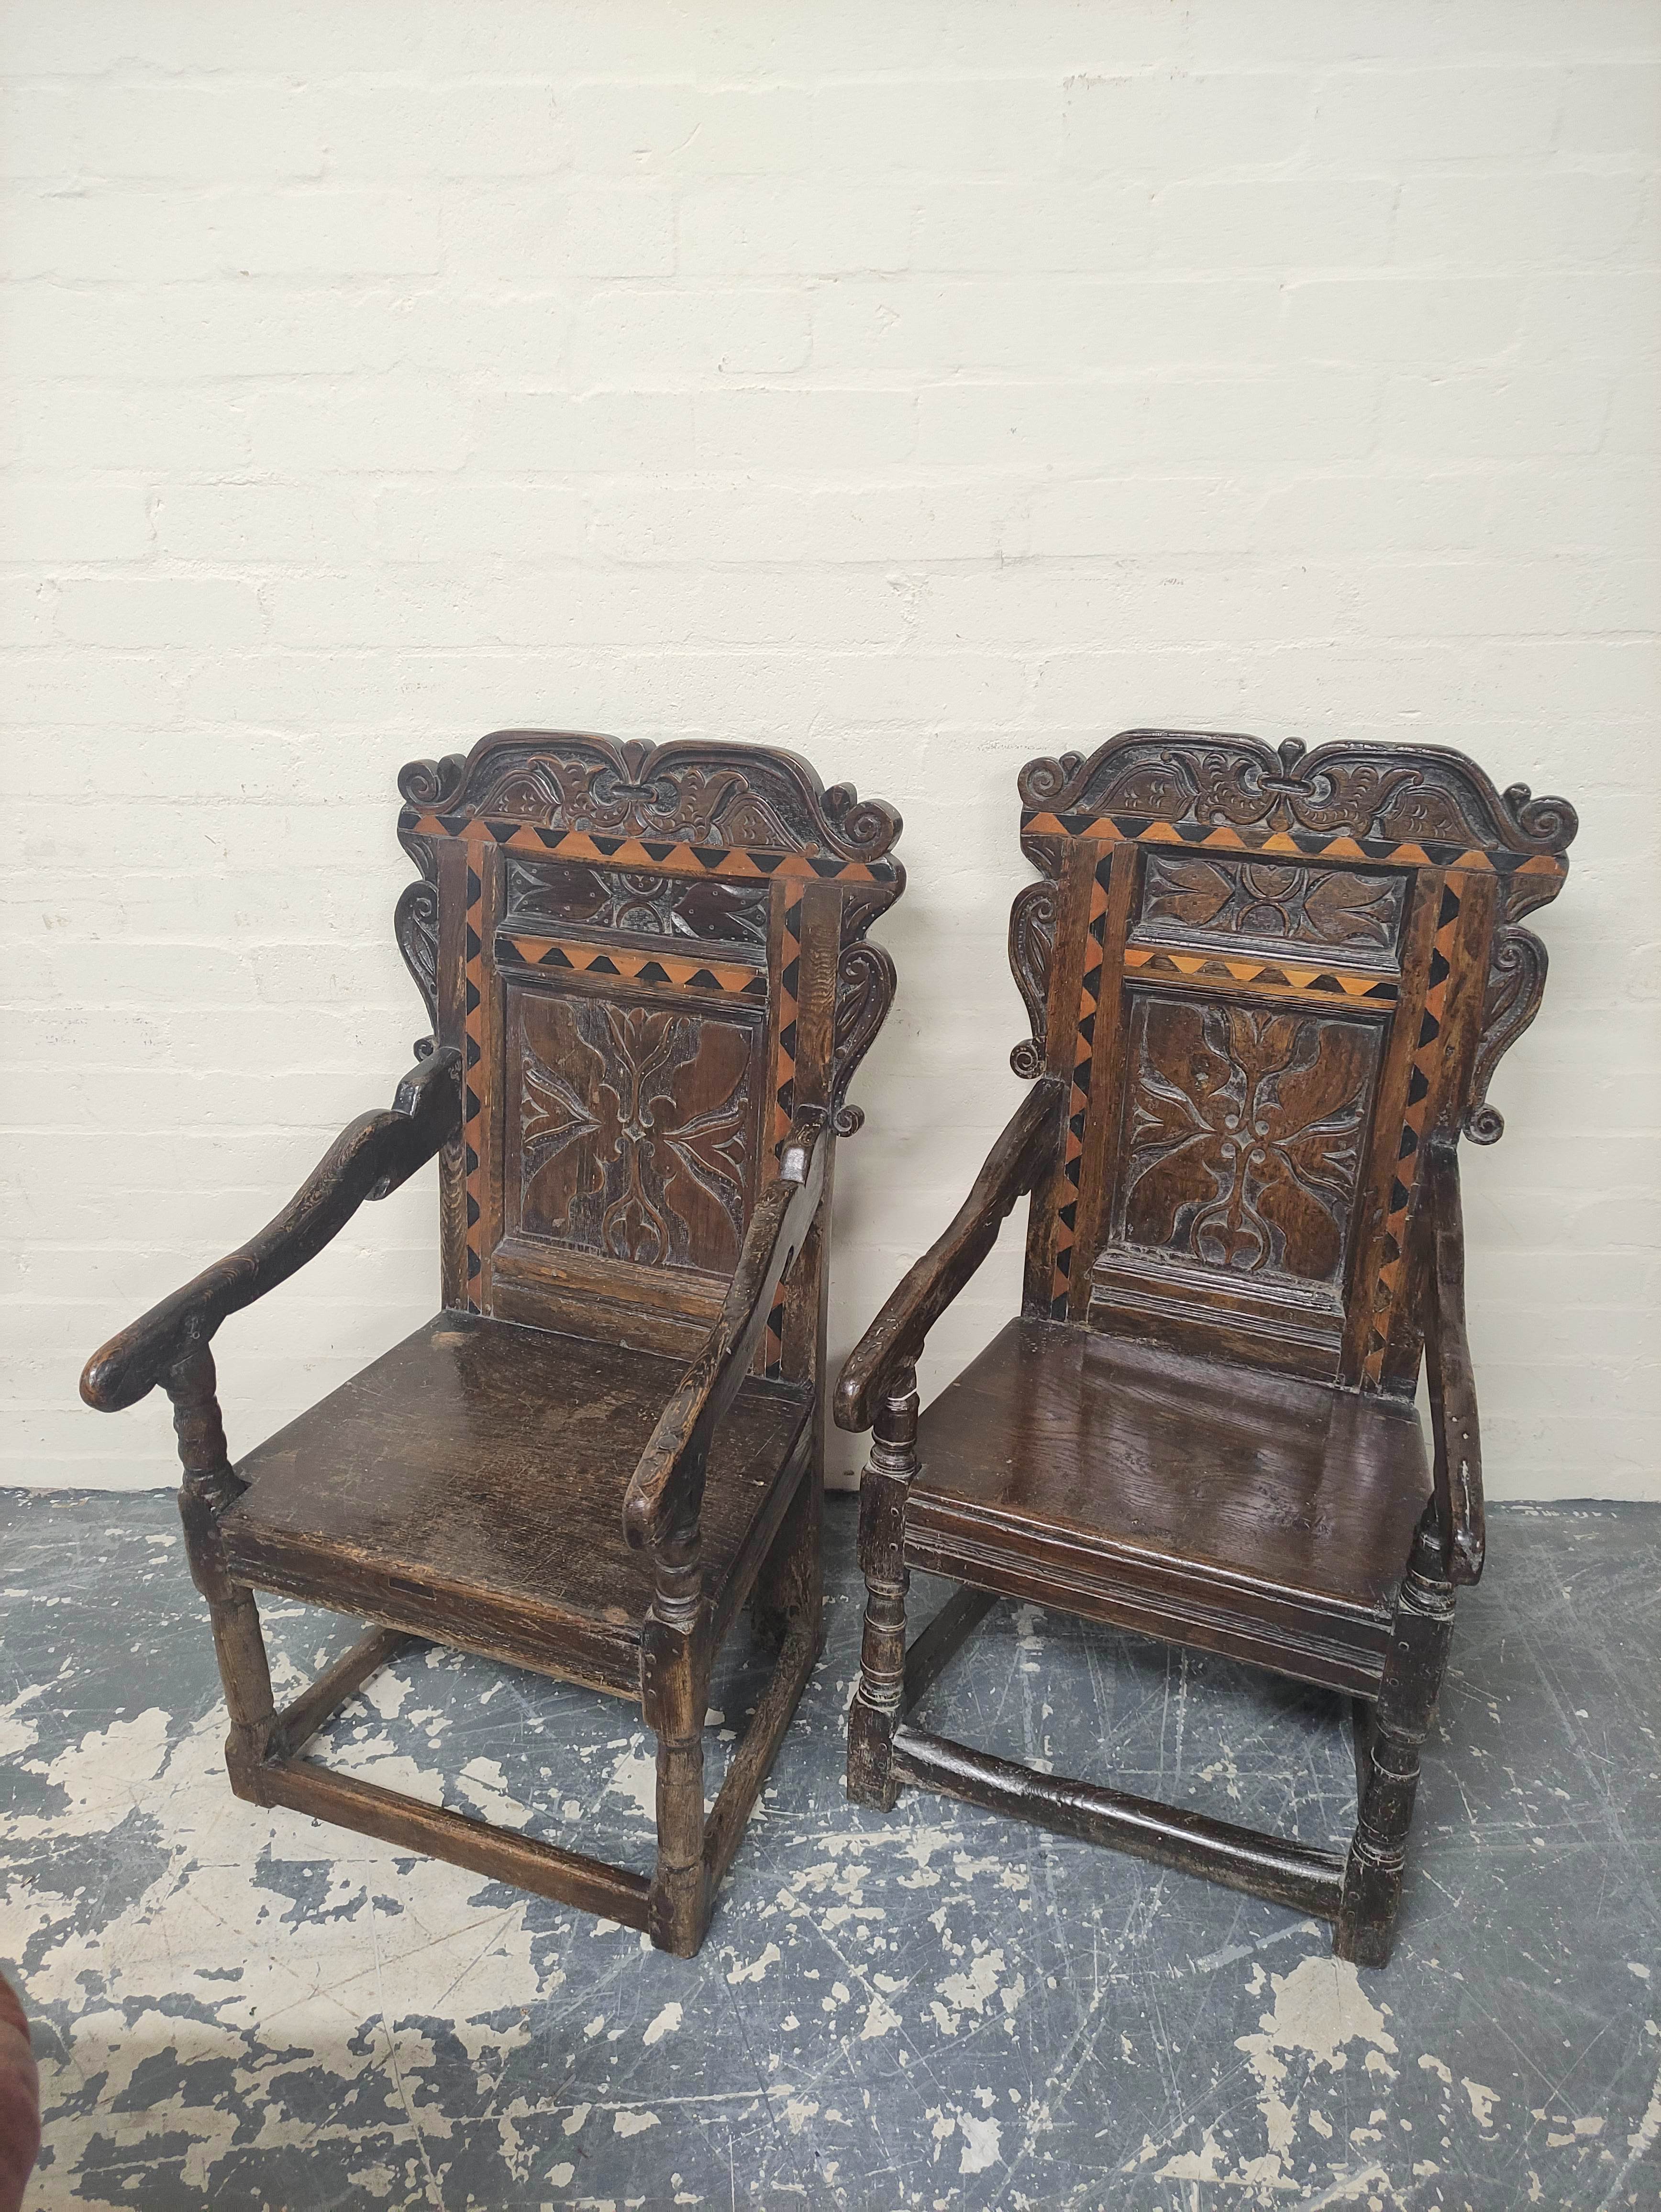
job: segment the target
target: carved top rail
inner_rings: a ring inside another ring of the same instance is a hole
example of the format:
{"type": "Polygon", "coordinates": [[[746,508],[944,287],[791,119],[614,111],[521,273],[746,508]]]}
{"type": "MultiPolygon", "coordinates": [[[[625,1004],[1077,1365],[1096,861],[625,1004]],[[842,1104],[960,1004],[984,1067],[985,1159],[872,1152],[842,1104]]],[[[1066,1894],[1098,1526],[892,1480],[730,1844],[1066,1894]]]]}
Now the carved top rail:
{"type": "Polygon", "coordinates": [[[1525,784],[1499,792],[1480,769],[1455,750],[1433,746],[1382,747],[1342,740],[1309,752],[1295,739],[1274,748],[1246,736],[1131,730],[1110,739],[1087,758],[1076,754],[1030,763],[1019,777],[1024,834],[1083,836],[1109,842],[1129,838],[1191,848],[1285,854],[1329,860],[1368,860],[1399,866],[1443,866],[1541,878],[1542,897],[1551,896],[1566,867],[1563,856],[1579,826],[1574,809],[1561,799],[1532,797],[1525,784]]]}
{"type": "MultiPolygon", "coordinates": [[[[903,826],[896,810],[842,783],[825,789],[807,762],[780,750],[696,739],[655,745],[572,732],[502,732],[484,738],[470,754],[410,763],[400,771],[399,838],[421,872],[399,897],[394,927],[403,957],[435,1023],[438,988],[437,843],[448,839],[507,854],[506,945],[531,963],[592,969],[595,955],[573,952],[574,943],[618,943],[648,956],[630,969],[651,981],[696,980],[697,988],[743,989],[725,977],[735,960],[764,964],[769,950],[767,889],[771,881],[831,880],[844,890],[848,945],[837,1023],[849,1079],[887,1008],[885,1000],[861,1041],[884,955],[855,941],[904,888],[904,867],[888,854],[903,826]],[[709,949],[702,959],[683,957],[694,945],[709,949]]],[[[840,1133],[849,1133],[859,1117],[837,1100],[840,1133]]]]}
{"type": "Polygon", "coordinates": [[[740,865],[739,856],[766,854],[806,865],[788,872],[891,878],[898,864],[882,865],[902,827],[897,813],[879,800],[860,800],[850,784],[824,788],[809,764],[788,752],[711,741],[678,741],[659,746],[572,732],[503,732],[487,737],[468,755],[411,763],[400,774],[401,835],[490,836],[514,852],[606,859],[624,866],[650,869],[666,866],[752,878],[780,872],[763,860],[740,865]]]}

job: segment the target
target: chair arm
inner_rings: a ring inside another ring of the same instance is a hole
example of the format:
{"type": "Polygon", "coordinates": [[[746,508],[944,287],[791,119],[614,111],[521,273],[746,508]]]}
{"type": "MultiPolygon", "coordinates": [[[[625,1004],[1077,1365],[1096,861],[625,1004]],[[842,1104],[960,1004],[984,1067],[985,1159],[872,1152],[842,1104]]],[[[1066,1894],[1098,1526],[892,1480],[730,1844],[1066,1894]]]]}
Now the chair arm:
{"type": "Polygon", "coordinates": [[[916,1363],[930,1328],[985,1260],[1017,1199],[1031,1189],[1052,1164],[1060,1141],[1062,1085],[1056,1078],[1040,1079],[989,1152],[965,1202],[945,1233],[905,1275],[845,1363],[835,1393],[834,1414],[838,1425],[853,1431],[870,1428],[888,1379],[897,1366],[916,1363]]]}
{"type": "Polygon", "coordinates": [[[1432,1144],[1426,1164],[1429,1238],[1427,1362],[1434,1448],[1434,1484],[1446,1571],[1454,1584],[1474,1584],[1480,1579],[1484,1564],[1485,1534],[1479,1424],[1464,1312],[1464,1247],[1457,1159],[1452,1144],[1432,1144]]]}
{"type": "Polygon", "coordinates": [[[823,1200],[826,1156],[824,1117],[815,1114],[797,1118],[782,1148],[778,1178],[765,1188],[753,1211],[736,1268],[715,1325],[661,1414],[631,1476],[624,1504],[624,1531],[631,1547],[657,1550],[672,1543],[689,1549],[696,1541],[708,1456],[715,1428],[736,1395],[751,1364],[781,1280],[807,1238],[823,1200]]]}
{"type": "Polygon", "coordinates": [[[361,1115],[337,1139],[295,1197],[256,1237],[156,1305],[94,1353],[81,1376],[82,1400],[98,1410],[118,1410],[138,1401],[191,1351],[207,1343],[222,1322],[295,1273],[338,1233],[365,1199],[381,1199],[408,1179],[460,1127],[459,1054],[445,1047],[417,1063],[399,1085],[392,1107],[361,1115]]]}

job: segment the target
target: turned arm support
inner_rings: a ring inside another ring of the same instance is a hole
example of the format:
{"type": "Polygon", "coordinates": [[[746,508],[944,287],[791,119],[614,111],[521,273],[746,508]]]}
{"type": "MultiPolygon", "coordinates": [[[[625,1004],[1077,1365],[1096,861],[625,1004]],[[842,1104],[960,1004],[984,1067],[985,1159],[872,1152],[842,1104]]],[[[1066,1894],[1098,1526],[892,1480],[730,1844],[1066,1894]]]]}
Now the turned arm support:
{"type": "Polygon", "coordinates": [[[649,1549],[662,1560],[685,1566],[696,1552],[707,1461],[715,1430],[749,1372],[780,1283],[807,1238],[823,1200],[828,1140],[822,1115],[799,1116],[782,1149],[778,1179],[766,1187],[753,1212],[737,1266],[715,1328],[665,1408],[630,1480],[624,1507],[624,1531],[631,1547],[649,1549]]]}
{"type": "Polygon", "coordinates": [[[409,1178],[460,1127],[459,1054],[446,1047],[416,1065],[400,1083],[392,1108],[362,1114],[339,1135],[292,1200],[252,1240],[160,1303],[93,1355],[81,1377],[81,1395],[89,1406],[109,1412],[131,1405],[167,1378],[190,1354],[206,1346],[222,1322],[296,1272],[335,1236],[366,1199],[383,1198],[409,1178]]]}
{"type": "Polygon", "coordinates": [[[1436,1504],[1443,1534],[1446,1572],[1454,1584],[1475,1584],[1483,1571],[1485,1540],[1480,1434],[1464,1311],[1464,1244],[1457,1152],[1451,1144],[1432,1144],[1426,1164],[1428,1219],[1428,1301],[1426,1352],[1433,1424],[1436,1504]]]}
{"type": "Polygon", "coordinates": [[[872,1426],[891,1377],[901,1368],[914,1366],[929,1330],[983,1262],[1017,1199],[1031,1190],[1052,1164],[1060,1141],[1062,1086],[1055,1077],[1037,1082],[991,1149],[964,1205],[943,1236],[904,1276],[843,1366],[834,1401],[835,1419],[843,1428],[858,1431],[872,1426]]]}

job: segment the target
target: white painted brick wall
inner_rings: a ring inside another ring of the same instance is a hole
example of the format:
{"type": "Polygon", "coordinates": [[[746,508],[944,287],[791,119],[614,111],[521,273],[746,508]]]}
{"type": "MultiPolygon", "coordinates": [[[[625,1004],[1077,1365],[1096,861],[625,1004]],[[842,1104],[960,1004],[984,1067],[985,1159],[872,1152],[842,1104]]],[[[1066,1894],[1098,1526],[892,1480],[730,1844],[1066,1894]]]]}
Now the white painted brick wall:
{"type": "MultiPolygon", "coordinates": [[[[421,1022],[388,927],[407,867],[392,837],[396,768],[511,723],[778,740],[903,807],[912,890],[884,932],[901,965],[899,1005],[859,1085],[872,1116],[838,1176],[837,1352],[947,1217],[1019,1089],[1003,1065],[1022,1017],[1003,959],[1019,763],[1139,722],[1446,741],[1581,808],[1574,876],[1542,927],[1554,960],[1546,1015],[1499,1079],[1509,1135],[1467,1161],[1474,1328],[1494,1493],[1661,1495],[1658,1428],[1656,399],[1661,18],[1651,0],[852,0],[783,9],[734,0],[23,0],[0,11],[6,192],[0,633],[9,759],[6,1480],[131,1486],[170,1479],[165,1407],[102,1421],[75,1401],[81,1360],[113,1328],[264,1220],[350,1114],[387,1097],[421,1022]]],[[[326,1256],[219,1339],[233,1443],[248,1444],[422,1319],[435,1301],[431,1176],[359,1218],[326,1256]]],[[[1018,1277],[1013,1235],[935,1341],[934,1381],[1007,1311],[1018,1277]]]]}

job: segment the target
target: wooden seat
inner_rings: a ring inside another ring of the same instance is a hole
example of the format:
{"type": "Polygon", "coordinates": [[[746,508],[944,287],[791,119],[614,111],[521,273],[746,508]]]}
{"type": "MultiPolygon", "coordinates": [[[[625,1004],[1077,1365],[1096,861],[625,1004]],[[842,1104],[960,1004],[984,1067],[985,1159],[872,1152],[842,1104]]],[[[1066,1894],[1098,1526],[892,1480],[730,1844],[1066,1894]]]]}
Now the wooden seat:
{"type": "Polygon", "coordinates": [[[1171,1637],[1348,1691],[1377,1690],[1403,1565],[1432,1485],[1417,1418],[1405,1406],[1041,1321],[1014,1319],[922,1415],[904,1533],[906,1562],[1009,1596],[1050,1603],[1145,1633],[1171,1637]]]}
{"type": "MultiPolygon", "coordinates": [[[[441,1314],[237,1463],[236,1474],[250,1486],[220,1522],[228,1569],[248,1585],[350,1610],[389,1626],[639,1699],[642,1628],[654,1595],[650,1562],[626,1542],[622,1516],[629,1480],[683,1373],[679,1361],[466,1315],[441,1314]]],[[[711,1448],[699,1563],[704,1597],[720,1635],[770,1546],[806,1462],[795,1447],[812,1401],[804,1386],[746,1379],[711,1448]]]]}
{"type": "Polygon", "coordinates": [[[1481,1575],[1485,1543],[1477,1421],[1466,1340],[1457,1139],[1491,1144],[1504,1126],[1486,1095],[1497,1061],[1538,1007],[1546,954],[1521,918],[1561,888],[1576,818],[1565,802],[1496,787],[1463,756],[1435,747],[1265,745],[1242,737],[1138,730],[1021,772],[1021,846],[1041,875],[1010,913],[1009,958],[1032,1029],[1010,1058],[1033,1089],[996,1142],[958,1216],[901,1283],[844,1365],[835,1406],[843,1427],[876,1431],[861,1488],[861,1559],[868,1588],[860,1682],[849,1711],[848,1789],[854,1802],[887,1808],[911,1782],[1213,1879],[1331,1921],[1340,1956],[1380,1966],[1394,1942],[1419,1759],[1451,1638],[1455,1588],[1481,1575]],[[1253,1662],[1353,1696],[1360,1817],[1347,1853],[1311,1847],[1001,1759],[927,1734],[906,1716],[1000,1593],[1253,1662]],[[932,1326],[981,1264],[1017,1200],[1031,1194],[1021,1315],[922,1413],[915,1367],[932,1326]],[[914,1565],[954,1577],[958,1590],[908,1649],[906,1582],[914,1565]],[[1428,1380],[1434,1457],[1427,1461],[1414,1403],[1421,1366],[1428,1380]]]}
{"type": "Polygon", "coordinates": [[[113,1411],[162,1386],[172,1400],[185,1479],[179,1497],[192,1575],[209,1607],[230,1721],[226,1763],[239,1796],[315,1814],[647,1930],[659,1947],[691,1955],[821,1645],[820,1537],[829,1197],[837,1141],[861,1126],[847,1088],[892,1002],[893,963],[865,933],[904,889],[895,812],[777,750],[697,741],[658,747],[568,733],[508,732],[401,772],[399,839],[419,872],[398,901],[393,930],[433,1025],[389,1110],[361,1115],[274,1222],[103,1346],[82,1376],[87,1402],[113,1411]],[[658,1852],[650,1879],[338,1771],[303,1753],[330,1714],[417,1636],[634,1699],[656,1738],[658,1852]],[[441,1313],[237,1464],[226,1448],[210,1340],[222,1321],[297,1270],[354,1215],[437,1158],[441,1313]],[[278,1711],[254,1597],[263,1589],[361,1615],[374,1625],[350,1653],[278,1711]],[[778,1660],[711,1808],[704,1803],[703,1726],[715,1657],[745,1603],[778,1660]]]}

